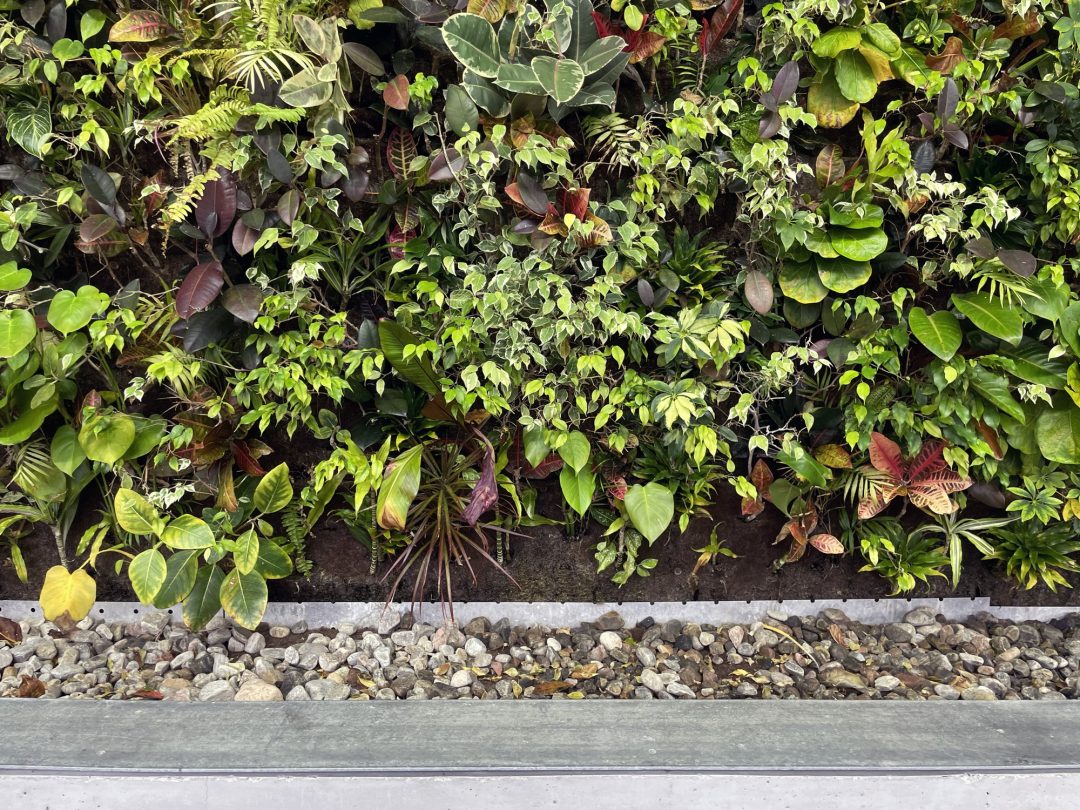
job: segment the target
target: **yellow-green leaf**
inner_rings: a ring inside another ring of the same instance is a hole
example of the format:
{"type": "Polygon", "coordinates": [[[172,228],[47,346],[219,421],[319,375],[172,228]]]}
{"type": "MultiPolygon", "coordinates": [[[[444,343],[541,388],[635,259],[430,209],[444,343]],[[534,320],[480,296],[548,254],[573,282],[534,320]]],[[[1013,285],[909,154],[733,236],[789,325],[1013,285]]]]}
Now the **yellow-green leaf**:
{"type": "Polygon", "coordinates": [[[93,606],[96,596],[96,583],[83,568],[70,573],[61,565],[51,567],[46,574],[40,594],[40,603],[46,620],[53,621],[66,613],[74,621],[79,621],[86,617],[93,606]]]}
{"type": "Polygon", "coordinates": [[[408,511],[420,487],[422,445],[416,445],[400,455],[388,468],[379,491],[376,507],[377,522],[382,528],[400,531],[404,531],[407,523],[408,511]]]}

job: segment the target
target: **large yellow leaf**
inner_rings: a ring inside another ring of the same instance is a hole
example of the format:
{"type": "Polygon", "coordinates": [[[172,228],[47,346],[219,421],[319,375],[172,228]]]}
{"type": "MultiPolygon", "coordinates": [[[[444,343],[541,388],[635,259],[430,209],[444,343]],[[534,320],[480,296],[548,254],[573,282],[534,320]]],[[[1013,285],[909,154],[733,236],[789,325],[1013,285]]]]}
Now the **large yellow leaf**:
{"type": "Polygon", "coordinates": [[[40,595],[40,602],[46,619],[52,621],[66,613],[76,622],[87,616],[96,599],[96,583],[82,568],[70,573],[61,565],[51,567],[46,574],[40,595]]]}
{"type": "Polygon", "coordinates": [[[816,116],[819,124],[826,128],[839,128],[852,121],[860,105],[846,98],[837,85],[834,73],[831,69],[815,78],[809,89],[807,99],[807,110],[816,116]]]}

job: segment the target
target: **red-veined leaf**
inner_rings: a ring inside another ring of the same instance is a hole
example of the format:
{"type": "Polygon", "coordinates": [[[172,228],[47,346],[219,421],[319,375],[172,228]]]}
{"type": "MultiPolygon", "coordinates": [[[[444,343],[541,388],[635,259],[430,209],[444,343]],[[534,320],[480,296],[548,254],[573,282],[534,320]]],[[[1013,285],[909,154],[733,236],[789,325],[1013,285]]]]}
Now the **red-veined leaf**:
{"type": "Polygon", "coordinates": [[[927,475],[946,469],[947,465],[943,457],[944,443],[939,440],[931,440],[924,443],[919,452],[911,462],[907,471],[907,480],[911,482],[919,482],[927,475]]]}
{"type": "Polygon", "coordinates": [[[815,164],[815,175],[818,183],[822,188],[840,182],[846,174],[846,168],[841,147],[835,143],[826,146],[819,152],[815,164]]]}
{"type": "Polygon", "coordinates": [[[890,475],[898,482],[904,480],[905,474],[905,467],[899,446],[890,439],[877,432],[873,432],[870,440],[869,452],[871,464],[877,469],[890,475]]]}
{"type": "Polygon", "coordinates": [[[159,12],[147,10],[136,10],[126,14],[112,26],[109,32],[109,42],[127,42],[142,43],[153,42],[174,35],[176,31],[159,12]]]}
{"type": "Polygon", "coordinates": [[[827,554],[842,554],[845,550],[841,541],[833,535],[826,533],[820,533],[809,537],[809,544],[822,553],[827,554]]]}

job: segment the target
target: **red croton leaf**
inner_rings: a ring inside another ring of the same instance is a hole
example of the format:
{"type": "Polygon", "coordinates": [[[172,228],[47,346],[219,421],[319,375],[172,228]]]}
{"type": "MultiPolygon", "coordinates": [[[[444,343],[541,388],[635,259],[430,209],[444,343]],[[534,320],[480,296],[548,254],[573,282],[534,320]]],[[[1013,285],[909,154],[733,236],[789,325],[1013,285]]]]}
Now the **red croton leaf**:
{"type": "Polygon", "coordinates": [[[822,553],[834,555],[843,553],[845,549],[841,541],[833,535],[826,533],[820,533],[809,537],[809,544],[822,553]]]}
{"type": "Polygon", "coordinates": [[[869,449],[870,460],[873,467],[880,471],[889,474],[897,483],[905,479],[905,467],[899,446],[881,433],[873,432],[871,438],[869,449]]]}
{"type": "Polygon", "coordinates": [[[710,18],[703,21],[702,28],[699,34],[698,44],[703,56],[707,56],[721,39],[729,32],[734,25],[743,7],[743,0],[724,0],[710,18]]]}
{"type": "Polygon", "coordinates": [[[246,441],[234,441],[232,444],[232,450],[234,458],[238,466],[247,474],[257,476],[261,476],[265,474],[265,470],[259,464],[246,441]]]}
{"type": "Polygon", "coordinates": [[[767,498],[769,495],[769,490],[771,485],[774,480],[774,476],[769,467],[762,458],[758,458],[753,467],[751,472],[750,479],[757,491],[760,498],[767,498]]]}
{"type": "Polygon", "coordinates": [[[907,479],[913,483],[918,483],[927,476],[948,467],[944,459],[944,443],[938,440],[932,440],[924,443],[919,452],[907,468],[907,479]]]}
{"type": "Polygon", "coordinates": [[[628,49],[631,54],[629,64],[637,64],[657,54],[663,47],[667,40],[663,35],[643,30],[632,32],[628,38],[628,49]]]}
{"type": "Polygon", "coordinates": [[[400,128],[395,128],[388,140],[386,151],[388,164],[396,178],[405,180],[409,179],[411,162],[417,157],[416,145],[412,134],[400,128]]]}

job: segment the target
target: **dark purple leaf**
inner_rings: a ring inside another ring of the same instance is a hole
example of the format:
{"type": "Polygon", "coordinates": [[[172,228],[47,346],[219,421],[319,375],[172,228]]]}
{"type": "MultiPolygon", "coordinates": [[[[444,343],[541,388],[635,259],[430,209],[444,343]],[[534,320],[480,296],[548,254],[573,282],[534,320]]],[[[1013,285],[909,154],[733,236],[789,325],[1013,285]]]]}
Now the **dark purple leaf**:
{"type": "Polygon", "coordinates": [[[342,189],[346,197],[352,202],[358,202],[363,198],[367,191],[369,184],[369,174],[365,171],[354,168],[350,170],[350,176],[343,181],[342,185],[342,189]]]}
{"type": "Polygon", "coordinates": [[[462,168],[464,164],[464,159],[456,150],[452,148],[438,154],[432,161],[429,171],[429,181],[438,182],[450,181],[462,168]]]}
{"type": "Polygon", "coordinates": [[[295,189],[291,189],[282,195],[277,204],[276,209],[281,221],[286,225],[291,226],[295,220],[298,214],[301,200],[300,192],[295,189]]]}
{"type": "Polygon", "coordinates": [[[183,331],[183,347],[186,352],[193,353],[200,351],[213,343],[219,343],[230,335],[235,328],[235,321],[232,315],[220,307],[216,307],[210,310],[196,313],[188,321],[184,322],[186,327],[183,331]]]}
{"type": "Polygon", "coordinates": [[[1017,121],[1023,126],[1028,127],[1035,121],[1036,111],[1033,109],[1022,107],[1017,114],[1017,121]]]}
{"type": "Polygon", "coordinates": [[[181,319],[187,319],[197,312],[206,309],[218,296],[224,284],[224,273],[221,264],[216,259],[197,265],[188,273],[177,292],[175,305],[177,313],[181,319]]]}
{"type": "Polygon", "coordinates": [[[253,139],[256,145],[263,153],[269,157],[270,153],[278,151],[282,140],[281,132],[277,130],[269,130],[264,132],[260,132],[255,135],[253,139]]]}
{"type": "Polygon", "coordinates": [[[208,182],[195,211],[196,222],[201,230],[210,238],[215,238],[225,233],[232,224],[237,211],[237,191],[235,181],[230,173],[225,172],[219,179],[208,182]]]}
{"type": "Polygon", "coordinates": [[[103,214],[96,214],[88,217],[80,223],[79,236],[82,241],[88,244],[92,244],[105,237],[117,228],[117,222],[110,216],[103,214]]]}
{"type": "Polygon", "coordinates": [[[942,124],[947,123],[955,113],[959,96],[957,85],[953,79],[950,77],[945,80],[944,86],[938,97],[937,112],[937,116],[942,124]]]}
{"type": "Polygon", "coordinates": [[[535,220],[527,219],[522,219],[513,225],[512,230],[514,233],[525,234],[530,234],[536,231],[538,224],[535,220]]]}
{"type": "Polygon", "coordinates": [[[524,205],[535,214],[542,216],[546,214],[548,206],[548,196],[537,180],[529,174],[523,171],[519,171],[516,178],[517,190],[524,205]]]}
{"type": "Polygon", "coordinates": [[[917,117],[922,124],[926,132],[930,133],[934,132],[936,128],[934,116],[927,112],[921,112],[917,117]]]}
{"type": "Polygon", "coordinates": [[[243,256],[252,252],[255,244],[259,236],[259,232],[245,224],[244,219],[238,219],[234,225],[232,233],[232,245],[234,249],[239,255],[243,256]]]}
{"type": "Polygon", "coordinates": [[[777,112],[779,104],[774,94],[770,91],[763,93],[760,99],[760,102],[768,111],[777,112]]]}
{"type": "Polygon", "coordinates": [[[943,128],[942,133],[946,139],[959,148],[968,149],[969,142],[967,134],[954,124],[946,124],[943,128]]]}
{"type": "Polygon", "coordinates": [[[980,259],[988,259],[993,258],[996,254],[996,249],[992,241],[987,236],[980,236],[980,237],[970,240],[965,244],[965,249],[970,253],[980,259]]]}
{"type": "Polygon", "coordinates": [[[780,128],[782,121],[778,112],[769,112],[759,121],[759,136],[763,139],[770,139],[777,134],[780,128]]]}
{"type": "Polygon", "coordinates": [[[232,286],[222,297],[222,304],[225,309],[236,317],[248,323],[253,323],[259,313],[263,296],[261,288],[252,284],[232,286]]]}
{"type": "Polygon", "coordinates": [[[96,201],[103,206],[113,206],[116,201],[116,186],[112,178],[105,170],[88,163],[84,163],[81,172],[81,179],[85,188],[96,201]]]}
{"type": "Polygon", "coordinates": [[[494,449],[490,442],[480,431],[474,429],[475,434],[484,446],[484,455],[479,478],[470,496],[469,502],[462,514],[462,518],[469,526],[475,526],[480,517],[498,501],[498,491],[495,476],[495,454],[494,449]]]}
{"type": "Polygon", "coordinates": [[[776,99],[778,104],[788,101],[796,91],[800,78],[800,70],[797,62],[789,60],[779,71],[774,80],[771,90],[776,99]]]}
{"type": "Polygon", "coordinates": [[[293,172],[292,167],[288,160],[283,156],[281,152],[275,149],[270,151],[267,155],[267,167],[272,177],[279,182],[284,183],[291,183],[293,179],[293,172]]]}
{"type": "Polygon", "coordinates": [[[1006,267],[1013,272],[1023,277],[1029,277],[1033,275],[1036,269],[1036,259],[1030,252],[1022,250],[1002,250],[997,253],[997,258],[1006,267]]]}

